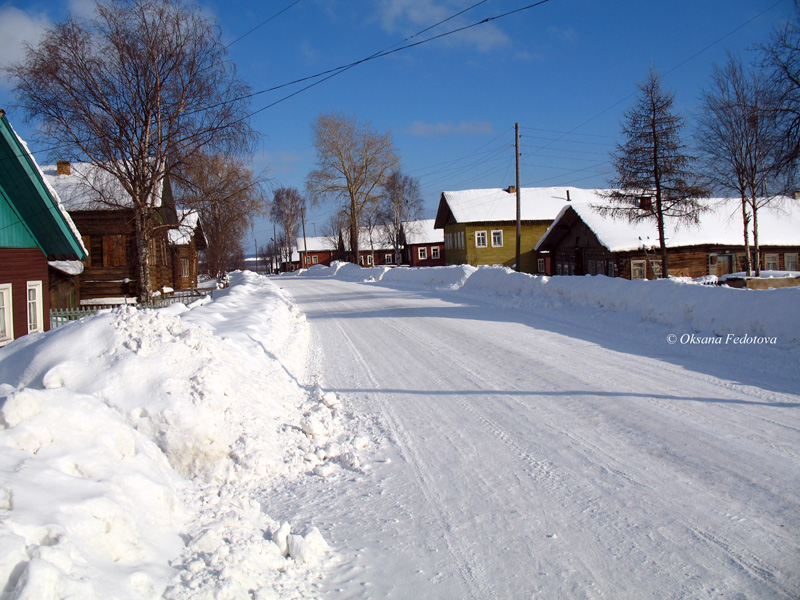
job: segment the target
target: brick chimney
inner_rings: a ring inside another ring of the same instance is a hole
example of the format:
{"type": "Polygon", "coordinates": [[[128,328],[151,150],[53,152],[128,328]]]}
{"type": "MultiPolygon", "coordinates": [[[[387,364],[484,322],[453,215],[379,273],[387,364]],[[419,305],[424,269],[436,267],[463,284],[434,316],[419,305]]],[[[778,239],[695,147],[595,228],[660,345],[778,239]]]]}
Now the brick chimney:
{"type": "Polygon", "coordinates": [[[57,161],[57,175],[71,175],[71,165],[70,161],[57,161]]]}
{"type": "Polygon", "coordinates": [[[515,194],[516,192],[516,186],[510,185],[507,189],[507,193],[511,194],[515,194]]]}

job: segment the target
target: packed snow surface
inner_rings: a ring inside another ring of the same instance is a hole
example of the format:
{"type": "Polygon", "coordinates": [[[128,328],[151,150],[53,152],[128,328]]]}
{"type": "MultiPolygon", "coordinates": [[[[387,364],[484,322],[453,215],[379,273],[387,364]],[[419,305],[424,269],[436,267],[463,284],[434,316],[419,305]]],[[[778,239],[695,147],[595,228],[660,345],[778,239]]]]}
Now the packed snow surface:
{"type": "Polygon", "coordinates": [[[249,272],[233,274],[230,287],[187,308],[179,305],[156,311],[121,307],[52,331],[20,338],[0,351],[0,598],[170,598],[800,598],[800,374],[800,289],[737,290],[678,281],[632,282],[602,277],[531,277],[500,268],[363,269],[338,263],[268,280],[249,272]]]}

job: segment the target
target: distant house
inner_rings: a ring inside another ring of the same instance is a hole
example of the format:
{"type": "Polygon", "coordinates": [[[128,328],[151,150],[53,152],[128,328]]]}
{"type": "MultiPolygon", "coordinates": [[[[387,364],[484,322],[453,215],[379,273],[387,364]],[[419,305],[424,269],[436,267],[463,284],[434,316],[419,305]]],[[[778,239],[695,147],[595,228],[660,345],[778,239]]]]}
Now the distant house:
{"type": "MultiPolygon", "coordinates": [[[[600,215],[587,202],[576,202],[564,207],[535,248],[540,254],[540,267],[546,264],[543,257],[547,256],[549,267],[540,272],[553,275],[604,275],[629,279],[653,279],[661,276],[659,243],[655,225],[647,222],[633,223],[600,215]]],[[[713,199],[708,202],[717,208],[702,215],[699,226],[670,227],[667,233],[667,249],[670,275],[696,278],[710,275],[719,276],[743,270],[745,257],[741,217],[723,204],[725,199],[713,199]]],[[[759,212],[760,263],[764,270],[797,270],[800,250],[800,211],[795,202],[788,201],[780,211],[763,209],[759,212]]]]}
{"type": "Polygon", "coordinates": [[[67,213],[61,208],[58,196],[47,184],[40,170],[24,142],[17,136],[7,119],[4,111],[0,110],[0,347],[27,333],[49,330],[50,287],[70,280],[69,272],[80,271],[80,260],[87,257],[77,229],[67,213]]]}
{"type": "Polygon", "coordinates": [[[434,229],[435,219],[403,222],[403,262],[413,267],[424,266],[442,266],[446,264],[445,260],[444,231],[434,229]]]}
{"type": "Polygon", "coordinates": [[[198,283],[199,259],[199,252],[207,249],[207,241],[203,232],[198,213],[194,211],[183,210],[179,213],[180,223],[175,229],[168,229],[169,246],[171,251],[171,260],[173,269],[172,286],[175,290],[186,290],[196,288],[198,283]]]}
{"type": "Polygon", "coordinates": [[[329,266],[337,252],[337,241],[327,237],[307,237],[299,236],[297,240],[298,265],[303,268],[308,268],[318,264],[329,266]]]}
{"type": "MultiPolygon", "coordinates": [[[[360,266],[368,267],[384,265],[393,265],[397,264],[394,252],[394,246],[390,241],[392,236],[385,226],[377,226],[375,227],[361,227],[359,233],[359,254],[357,262],[360,266]]],[[[345,230],[341,230],[338,244],[338,248],[333,257],[338,260],[347,260],[352,253],[350,245],[349,232],[345,230]]]]}
{"type": "MultiPolygon", "coordinates": [[[[84,270],[80,278],[82,304],[121,302],[126,298],[135,298],[139,292],[138,256],[133,208],[125,208],[131,202],[122,186],[93,164],[61,161],[56,165],[43,168],[44,177],[61,198],[64,206],[81,233],[84,245],[89,250],[84,270]],[[101,181],[106,193],[114,195],[114,206],[101,202],[89,183],[101,181]]],[[[169,243],[169,229],[178,227],[178,218],[168,177],[165,177],[155,203],[158,207],[158,218],[164,226],[155,229],[149,241],[151,292],[174,287],[172,255],[169,243]]]]}
{"type": "MultiPolygon", "coordinates": [[[[445,258],[447,264],[502,265],[513,267],[516,261],[516,189],[512,187],[506,189],[484,189],[442,192],[434,227],[444,231],[445,258]]],[[[547,188],[521,188],[521,209],[520,270],[529,273],[535,272],[537,265],[536,244],[562,209],[571,200],[578,200],[587,190],[551,187],[547,188]]]]}

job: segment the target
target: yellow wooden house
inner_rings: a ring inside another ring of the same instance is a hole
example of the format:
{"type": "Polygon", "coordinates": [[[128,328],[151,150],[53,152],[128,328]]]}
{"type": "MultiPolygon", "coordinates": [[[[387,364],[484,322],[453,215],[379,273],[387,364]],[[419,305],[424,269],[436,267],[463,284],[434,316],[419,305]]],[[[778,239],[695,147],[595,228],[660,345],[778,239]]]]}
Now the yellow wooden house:
{"type": "MultiPolygon", "coordinates": [[[[516,260],[516,188],[510,187],[506,189],[484,189],[442,192],[434,227],[444,230],[446,264],[501,265],[514,268],[516,260]]],[[[556,217],[569,202],[584,199],[588,195],[595,196],[595,191],[563,187],[522,188],[520,194],[521,219],[520,270],[527,273],[545,273],[545,267],[537,257],[535,246],[556,217]]]]}

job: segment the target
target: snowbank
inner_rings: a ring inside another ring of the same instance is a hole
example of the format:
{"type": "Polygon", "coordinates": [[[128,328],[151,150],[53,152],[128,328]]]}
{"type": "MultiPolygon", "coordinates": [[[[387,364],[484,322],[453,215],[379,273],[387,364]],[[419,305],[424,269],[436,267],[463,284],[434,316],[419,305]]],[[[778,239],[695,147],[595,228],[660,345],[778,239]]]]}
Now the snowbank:
{"type": "Polygon", "coordinates": [[[570,277],[550,277],[521,274],[504,267],[480,267],[460,266],[388,269],[378,278],[375,269],[362,269],[354,265],[345,265],[329,275],[351,281],[370,282],[377,281],[386,286],[413,286],[437,289],[447,288],[509,306],[530,310],[555,310],[568,306],[592,307],[602,311],[626,312],[645,320],[674,326],[680,330],[719,336],[736,335],[778,336],[778,344],[796,344],[800,339],[800,316],[797,311],[800,300],[800,288],[761,290],[741,290],[724,287],[700,285],[688,279],[636,281],[600,276],[570,277]]]}
{"type": "Polygon", "coordinates": [[[358,445],[349,434],[334,395],[300,386],[296,365],[304,365],[309,341],[306,321],[269,280],[247,272],[233,275],[230,287],[192,309],[179,305],[156,311],[121,307],[44,334],[28,335],[0,349],[0,581],[7,598],[141,598],[200,599],[308,597],[330,550],[312,523],[282,524],[268,517],[269,493],[294,477],[331,475],[341,468],[358,468],[358,445]]]}

